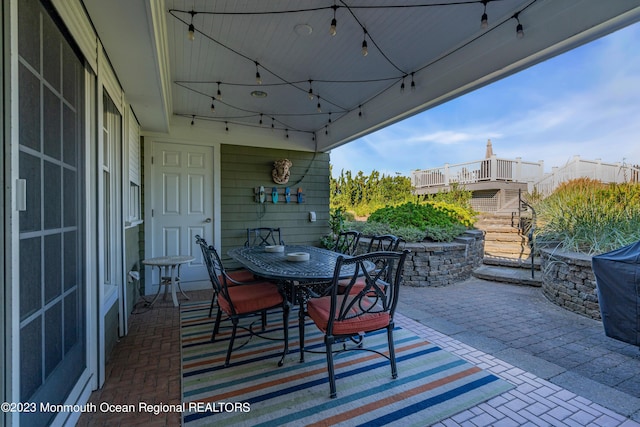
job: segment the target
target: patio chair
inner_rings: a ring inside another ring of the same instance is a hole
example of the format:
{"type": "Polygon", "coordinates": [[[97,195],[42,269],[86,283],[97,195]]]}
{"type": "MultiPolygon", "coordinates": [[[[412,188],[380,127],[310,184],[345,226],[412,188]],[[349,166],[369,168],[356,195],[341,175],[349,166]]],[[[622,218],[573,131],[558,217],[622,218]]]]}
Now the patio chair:
{"type": "MultiPolygon", "coordinates": [[[[370,237],[370,241],[366,253],[382,251],[388,251],[397,252],[401,244],[405,244],[405,240],[396,236],[388,234],[389,235],[377,235],[370,237]]],[[[358,293],[365,287],[364,278],[359,278],[355,284],[350,287],[350,291],[354,293],[358,293]]],[[[348,284],[348,280],[341,280],[339,286],[339,293],[344,293],[348,284]]]]}
{"type": "MultiPolygon", "coordinates": [[[[253,273],[245,269],[240,269],[232,271],[225,270],[224,271],[225,275],[226,273],[228,286],[233,286],[245,282],[255,281],[256,279],[253,273]]],[[[209,311],[209,317],[211,317],[213,309],[217,296],[214,287],[214,292],[212,298],[209,311]]],[[[208,248],[208,245],[205,240],[198,235],[195,235],[196,243],[203,247],[203,245],[208,248]]],[[[203,257],[207,256],[203,251],[203,257]]],[[[265,318],[265,325],[266,323],[266,316],[265,318]]]]}
{"type": "Polygon", "coordinates": [[[388,234],[386,235],[377,235],[370,237],[370,242],[366,252],[387,251],[397,251],[400,245],[404,240],[398,237],[393,235],[388,234]]]}
{"type": "MultiPolygon", "coordinates": [[[[283,317],[284,347],[282,357],[277,366],[282,366],[284,358],[288,351],[288,320],[290,307],[288,302],[276,284],[266,281],[256,281],[243,283],[231,279],[226,272],[219,256],[214,247],[209,245],[202,239],[197,239],[203,253],[210,279],[214,287],[214,292],[217,296],[218,308],[210,342],[214,342],[224,313],[232,321],[232,330],[225,361],[225,368],[229,365],[238,326],[240,319],[258,315],[262,315],[262,329],[264,333],[266,315],[267,311],[281,309],[283,317]]],[[[251,335],[253,335],[253,330],[249,328],[251,335]]],[[[239,347],[244,346],[246,342],[239,347]]]]}
{"type": "MultiPolygon", "coordinates": [[[[307,314],[324,334],[324,339],[331,398],[337,397],[336,382],[333,360],[333,353],[354,350],[364,350],[376,353],[390,360],[392,378],[397,378],[397,370],[393,338],[394,318],[405,260],[409,251],[400,252],[373,252],[350,258],[342,256],[337,260],[332,283],[325,296],[310,299],[307,303],[307,314]],[[367,333],[386,328],[389,354],[388,356],[381,352],[364,347],[364,342],[361,338],[367,333]],[[338,294],[339,278],[349,271],[350,278],[345,294],[338,294]],[[352,293],[350,288],[357,283],[362,276],[366,284],[360,292],[352,293]],[[372,262],[381,268],[370,272],[366,265],[372,262]],[[347,346],[345,340],[353,339],[357,346],[347,346]],[[342,348],[333,350],[334,343],[342,343],[342,348]]],[[[300,340],[301,354],[304,350],[304,329],[302,326],[300,340]]]]}
{"type": "Polygon", "coordinates": [[[260,228],[247,228],[247,239],[244,245],[248,247],[260,246],[281,245],[285,244],[281,237],[281,232],[280,228],[258,227],[260,228]]]}
{"type": "Polygon", "coordinates": [[[339,234],[334,246],[332,250],[336,252],[342,253],[348,255],[355,255],[357,251],[361,233],[357,231],[343,231],[339,233],[339,234]]]}

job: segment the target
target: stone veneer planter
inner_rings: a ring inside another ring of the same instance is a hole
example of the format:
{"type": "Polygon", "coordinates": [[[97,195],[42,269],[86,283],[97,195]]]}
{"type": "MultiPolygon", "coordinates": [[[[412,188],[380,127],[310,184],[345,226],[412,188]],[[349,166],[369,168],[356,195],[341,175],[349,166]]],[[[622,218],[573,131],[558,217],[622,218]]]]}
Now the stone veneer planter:
{"type": "Polygon", "coordinates": [[[544,295],[552,302],[571,311],[601,321],[601,316],[598,301],[595,277],[593,273],[591,263],[592,257],[584,254],[572,252],[565,252],[547,249],[541,249],[539,255],[541,259],[541,269],[543,273],[542,288],[544,295]]]}
{"type": "MultiPolygon", "coordinates": [[[[411,251],[410,255],[405,264],[403,285],[419,287],[433,286],[431,287],[446,286],[466,279],[471,276],[471,272],[481,264],[484,256],[484,233],[480,230],[469,230],[452,242],[448,243],[442,242],[428,242],[406,243],[405,248],[411,251]]],[[[365,248],[370,240],[363,238],[359,244],[365,248]]]]}

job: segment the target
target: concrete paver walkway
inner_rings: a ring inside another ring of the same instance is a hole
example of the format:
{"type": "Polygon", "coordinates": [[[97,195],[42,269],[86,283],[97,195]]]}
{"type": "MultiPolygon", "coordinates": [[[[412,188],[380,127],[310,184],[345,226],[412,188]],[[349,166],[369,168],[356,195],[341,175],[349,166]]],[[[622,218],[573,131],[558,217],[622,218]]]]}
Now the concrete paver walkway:
{"type": "MultiPolygon", "coordinates": [[[[422,288],[402,287],[398,312],[433,331],[441,333],[445,341],[449,339],[462,343],[490,357],[518,368],[561,389],[609,409],[631,420],[640,421],[640,352],[638,348],[604,336],[602,323],[568,311],[553,304],[544,297],[540,288],[507,284],[473,278],[450,286],[435,288],[422,288]]],[[[591,420],[596,425],[621,425],[616,422],[599,423],[591,420]]]]}

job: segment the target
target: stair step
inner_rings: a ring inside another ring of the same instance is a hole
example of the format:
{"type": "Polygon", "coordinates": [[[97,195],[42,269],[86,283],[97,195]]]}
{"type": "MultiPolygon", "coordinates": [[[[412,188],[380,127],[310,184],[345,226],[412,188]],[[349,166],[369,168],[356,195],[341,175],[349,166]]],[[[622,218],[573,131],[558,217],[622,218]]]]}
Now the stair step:
{"type": "Polygon", "coordinates": [[[484,265],[472,271],[472,275],[477,278],[487,280],[522,285],[540,287],[542,283],[542,273],[538,270],[534,270],[533,278],[532,275],[531,270],[526,270],[522,268],[516,268],[496,266],[490,266],[484,265]]]}
{"type": "MultiPolygon", "coordinates": [[[[531,260],[528,256],[516,258],[512,257],[494,256],[489,256],[485,255],[483,262],[484,265],[500,267],[521,268],[519,269],[531,270],[531,260]]],[[[541,262],[539,258],[534,258],[533,266],[535,270],[540,270],[541,266],[541,262]]]]}

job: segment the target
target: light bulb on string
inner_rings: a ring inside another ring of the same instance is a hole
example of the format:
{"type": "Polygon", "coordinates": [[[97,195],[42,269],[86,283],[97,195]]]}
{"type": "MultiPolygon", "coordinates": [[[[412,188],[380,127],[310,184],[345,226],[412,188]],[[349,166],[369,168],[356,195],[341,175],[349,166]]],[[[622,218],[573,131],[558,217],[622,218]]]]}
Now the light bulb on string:
{"type": "Polygon", "coordinates": [[[195,28],[193,23],[193,19],[197,12],[193,11],[193,10],[189,12],[191,16],[191,21],[188,27],[188,40],[193,41],[195,40],[195,28]]]}
{"type": "Polygon", "coordinates": [[[260,76],[259,70],[258,68],[259,64],[256,60],[255,62],[256,68],[256,83],[259,85],[263,84],[262,83],[261,74],[260,76]]]}
{"type": "Polygon", "coordinates": [[[400,86],[400,92],[403,93],[404,93],[405,87],[405,77],[407,76],[403,76],[401,85],[400,86]]]}
{"type": "Polygon", "coordinates": [[[308,94],[309,100],[313,100],[314,96],[312,86],[312,80],[309,80],[309,87],[308,94]]]}
{"type": "Polygon", "coordinates": [[[274,121],[276,120],[272,117],[271,129],[274,130],[275,128],[274,121]]]}
{"type": "Polygon", "coordinates": [[[317,108],[317,112],[320,113],[322,112],[321,108],[320,97],[319,95],[318,97],[317,108]]]}
{"type": "Polygon", "coordinates": [[[514,17],[518,23],[516,29],[516,36],[518,39],[522,39],[524,36],[523,26],[522,25],[519,20],[519,13],[515,13],[514,17]]]}
{"type": "Polygon", "coordinates": [[[363,114],[362,111],[362,105],[359,105],[358,109],[359,108],[358,116],[361,118],[363,114]]]}
{"type": "Polygon", "coordinates": [[[328,125],[325,125],[325,135],[328,135],[329,131],[328,133],[328,125]]]}
{"type": "Polygon", "coordinates": [[[217,97],[220,101],[222,99],[222,95],[220,90],[220,86],[221,82],[217,82],[217,97]]]}
{"type": "Polygon", "coordinates": [[[285,136],[288,140],[289,136],[288,129],[285,129],[285,136]]]}
{"type": "Polygon", "coordinates": [[[335,36],[337,33],[337,21],[335,16],[337,8],[338,7],[334,4],[332,7],[333,11],[333,18],[330,25],[329,33],[331,36],[335,36]]]}
{"type": "Polygon", "coordinates": [[[264,114],[260,113],[260,116],[259,123],[261,127],[263,123],[263,115],[264,114]]]}
{"type": "Polygon", "coordinates": [[[414,90],[415,92],[416,86],[414,79],[414,74],[412,71],[411,76],[411,81],[410,88],[413,93],[414,90]]]}
{"type": "Polygon", "coordinates": [[[216,98],[212,97],[211,108],[211,112],[214,113],[215,111],[215,107],[214,103],[215,99],[216,98]]]}
{"type": "Polygon", "coordinates": [[[228,132],[229,132],[228,122],[226,120],[225,122],[225,131],[228,132]]]}
{"type": "Polygon", "coordinates": [[[361,52],[362,54],[362,55],[366,57],[368,54],[368,48],[366,38],[367,31],[363,27],[364,33],[361,52]]]}
{"type": "Polygon", "coordinates": [[[331,114],[333,113],[329,112],[328,115],[328,122],[329,124],[332,123],[331,114]]]}
{"type": "Polygon", "coordinates": [[[486,7],[489,0],[483,0],[482,2],[484,6],[484,12],[481,18],[481,27],[482,29],[486,29],[488,26],[488,16],[486,12],[486,7]]]}
{"type": "Polygon", "coordinates": [[[191,125],[192,127],[195,123],[195,115],[192,115],[191,125]]]}

